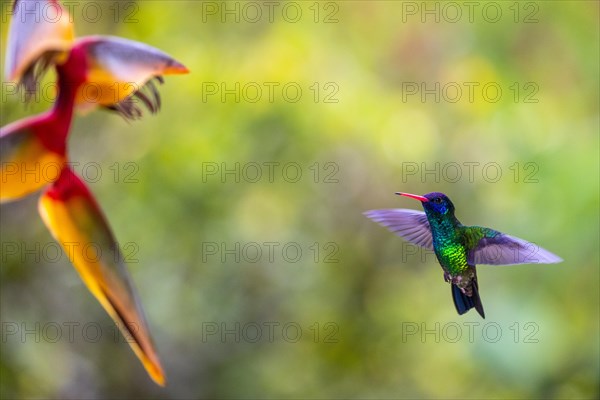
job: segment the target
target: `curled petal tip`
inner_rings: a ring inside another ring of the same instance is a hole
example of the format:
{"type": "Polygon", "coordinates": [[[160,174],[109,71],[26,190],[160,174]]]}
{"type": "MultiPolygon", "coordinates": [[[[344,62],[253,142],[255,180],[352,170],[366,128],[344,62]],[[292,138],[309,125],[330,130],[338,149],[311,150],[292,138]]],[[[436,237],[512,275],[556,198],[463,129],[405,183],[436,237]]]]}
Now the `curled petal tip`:
{"type": "Polygon", "coordinates": [[[15,2],[10,25],[5,64],[5,76],[7,80],[19,82],[32,66],[49,54],[54,54],[67,51],[74,39],[73,23],[67,10],[54,0],[38,0],[40,1],[15,2]],[[41,13],[49,13],[49,17],[41,13]]]}
{"type": "Polygon", "coordinates": [[[156,79],[162,84],[162,75],[186,74],[190,72],[187,68],[169,55],[151,46],[131,40],[110,36],[90,36],[77,39],[74,47],[85,53],[88,64],[86,84],[78,90],[76,102],[78,106],[85,106],[89,102],[91,107],[100,105],[120,112],[127,118],[137,118],[142,115],[130,100],[131,96],[137,96],[153,112],[160,107],[160,100],[157,91],[151,80],[156,79]],[[91,102],[88,89],[96,90],[99,94],[91,102]],[[150,89],[149,94],[143,91],[147,85],[150,89]],[[115,85],[119,90],[115,91],[115,85]]]}
{"type": "Polygon", "coordinates": [[[173,74],[187,74],[190,72],[189,69],[182,64],[174,60],[173,64],[165,68],[164,72],[162,73],[166,75],[173,74]]]}

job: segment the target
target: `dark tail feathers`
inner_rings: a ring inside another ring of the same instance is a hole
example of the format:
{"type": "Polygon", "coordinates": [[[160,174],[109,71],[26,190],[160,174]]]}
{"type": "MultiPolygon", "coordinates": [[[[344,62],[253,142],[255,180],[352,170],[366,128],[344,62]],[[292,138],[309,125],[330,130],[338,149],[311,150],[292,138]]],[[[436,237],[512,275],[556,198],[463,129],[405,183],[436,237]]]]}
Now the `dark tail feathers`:
{"type": "Polygon", "coordinates": [[[481,317],[485,319],[485,315],[483,307],[478,291],[478,286],[477,279],[475,276],[472,281],[472,296],[468,296],[462,292],[460,288],[453,284],[451,284],[453,300],[457,311],[460,316],[465,313],[472,308],[475,308],[481,317]]]}

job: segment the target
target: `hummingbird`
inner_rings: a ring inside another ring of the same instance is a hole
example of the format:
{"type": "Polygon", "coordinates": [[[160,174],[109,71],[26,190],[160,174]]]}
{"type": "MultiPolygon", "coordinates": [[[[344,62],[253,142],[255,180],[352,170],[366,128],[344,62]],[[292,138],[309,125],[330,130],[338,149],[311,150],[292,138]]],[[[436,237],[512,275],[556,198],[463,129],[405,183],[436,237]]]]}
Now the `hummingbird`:
{"type": "Polygon", "coordinates": [[[536,263],[550,264],[563,261],[560,257],[530,242],[489,228],[478,226],[463,226],[456,217],[454,205],[445,194],[438,192],[429,193],[422,196],[408,193],[398,192],[394,194],[415,199],[421,202],[425,212],[407,209],[386,209],[366,211],[365,215],[413,244],[433,250],[444,272],[444,281],[450,283],[453,300],[457,312],[460,316],[474,307],[483,319],[485,315],[479,292],[476,270],[476,264],[501,265],[536,263]]]}

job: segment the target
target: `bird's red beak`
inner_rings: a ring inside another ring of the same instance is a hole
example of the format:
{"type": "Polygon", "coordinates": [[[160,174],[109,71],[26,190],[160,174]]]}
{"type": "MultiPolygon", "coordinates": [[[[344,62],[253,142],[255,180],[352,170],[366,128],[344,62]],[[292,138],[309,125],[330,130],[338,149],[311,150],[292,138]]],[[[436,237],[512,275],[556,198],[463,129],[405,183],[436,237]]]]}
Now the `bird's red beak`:
{"type": "Polygon", "coordinates": [[[408,193],[397,192],[394,194],[411,198],[418,200],[422,202],[427,202],[430,200],[426,198],[426,197],[408,193]]]}

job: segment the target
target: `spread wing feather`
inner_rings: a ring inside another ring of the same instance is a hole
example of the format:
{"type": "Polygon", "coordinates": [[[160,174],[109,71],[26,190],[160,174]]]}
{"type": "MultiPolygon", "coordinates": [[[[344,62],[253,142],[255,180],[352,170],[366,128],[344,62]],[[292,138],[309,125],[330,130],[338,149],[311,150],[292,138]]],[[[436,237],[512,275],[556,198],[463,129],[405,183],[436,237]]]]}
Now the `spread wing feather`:
{"type": "Polygon", "coordinates": [[[471,265],[481,264],[496,265],[504,265],[534,263],[540,263],[545,264],[562,262],[561,258],[536,244],[492,229],[479,227],[470,227],[471,236],[476,238],[471,242],[475,242],[468,254],[468,263],[471,265]]]}
{"type": "Polygon", "coordinates": [[[371,219],[412,243],[428,249],[433,250],[432,237],[430,226],[425,213],[419,211],[407,209],[381,209],[368,211],[364,213],[367,217],[371,219]]]}

